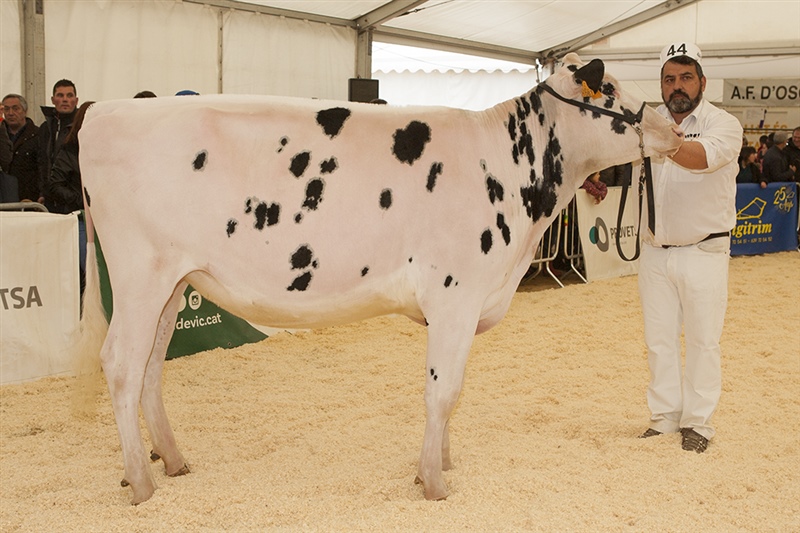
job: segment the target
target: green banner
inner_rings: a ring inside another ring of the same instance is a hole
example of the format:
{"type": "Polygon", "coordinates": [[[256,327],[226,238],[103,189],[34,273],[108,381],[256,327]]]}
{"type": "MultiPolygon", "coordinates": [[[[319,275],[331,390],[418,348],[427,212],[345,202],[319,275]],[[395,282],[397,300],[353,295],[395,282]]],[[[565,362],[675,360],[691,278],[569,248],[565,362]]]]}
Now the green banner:
{"type": "MultiPolygon", "coordinates": [[[[267,335],[253,327],[247,322],[229,313],[203,297],[189,285],[183,296],[171,341],[167,350],[167,360],[216,348],[231,348],[263,340],[267,335]]],[[[113,297],[105,261],[99,241],[95,235],[102,299],[107,316],[111,317],[113,312],[113,297]]]]}

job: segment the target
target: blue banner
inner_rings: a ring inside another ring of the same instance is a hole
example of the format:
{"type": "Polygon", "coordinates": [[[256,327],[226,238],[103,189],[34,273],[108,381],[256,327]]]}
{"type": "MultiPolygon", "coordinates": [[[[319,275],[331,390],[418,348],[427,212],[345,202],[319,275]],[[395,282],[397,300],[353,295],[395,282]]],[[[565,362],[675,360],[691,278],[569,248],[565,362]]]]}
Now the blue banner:
{"type": "Polygon", "coordinates": [[[798,230],[797,184],[789,182],[768,184],[763,190],[759,184],[738,184],[736,200],[737,218],[736,225],[732,232],[731,243],[731,255],[751,255],[798,249],[798,230]]]}

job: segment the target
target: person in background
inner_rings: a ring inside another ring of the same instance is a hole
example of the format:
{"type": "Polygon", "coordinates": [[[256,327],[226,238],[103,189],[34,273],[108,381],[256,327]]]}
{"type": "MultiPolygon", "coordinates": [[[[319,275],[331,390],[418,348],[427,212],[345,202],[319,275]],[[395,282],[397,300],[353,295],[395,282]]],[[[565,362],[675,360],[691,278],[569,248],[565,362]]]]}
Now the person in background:
{"type": "Polygon", "coordinates": [[[25,98],[18,94],[12,94],[5,95],[2,101],[2,109],[4,120],[1,127],[6,130],[12,144],[12,156],[7,173],[12,175],[17,179],[19,191],[19,200],[37,202],[41,196],[38,163],[39,151],[38,128],[27,115],[28,104],[25,98]]]}
{"type": "Polygon", "coordinates": [[[19,196],[17,179],[13,176],[7,173],[11,158],[11,142],[8,136],[7,130],[0,123],[0,203],[10,203],[19,201],[19,196]]]}
{"type": "Polygon", "coordinates": [[[39,198],[39,202],[44,204],[51,212],[53,205],[47,197],[48,183],[50,172],[56,156],[68,134],[72,125],[78,103],[78,98],[76,88],[73,82],[63,78],[55,83],[51,100],[54,107],[42,106],[41,110],[46,117],[39,129],[39,191],[43,196],[39,198]]]}
{"type": "Polygon", "coordinates": [[[757,148],[757,157],[756,162],[761,166],[764,155],[771,145],[771,138],[767,135],[761,135],[759,138],[759,144],[757,148]]]}
{"type": "Polygon", "coordinates": [[[0,171],[6,172],[9,168],[12,157],[12,144],[7,130],[3,127],[0,132],[0,171]]]}
{"type": "Polygon", "coordinates": [[[730,230],[736,225],[736,160],[740,150],[743,128],[737,119],[703,98],[707,80],[703,73],[701,50],[693,43],[677,42],[662,49],[660,83],[663,103],[656,111],[683,130],[684,141],[676,153],[668,157],[652,159],[655,226],[649,228],[647,207],[643,209],[638,279],[651,380],[647,390],[647,401],[651,414],[649,428],[639,437],[647,438],[666,433],[680,432],[682,450],[704,453],[715,431],[710,423],[722,391],[720,342],[727,303],[730,230]],[[682,343],[685,347],[685,366],[682,362],[682,343]]]}
{"type": "Polygon", "coordinates": [[[790,166],[795,166],[794,179],[795,182],[800,182],[800,125],[793,130],[792,134],[787,143],[785,150],[790,166]]]}
{"type": "Polygon", "coordinates": [[[762,163],[762,167],[761,188],[765,188],[769,183],[793,181],[797,166],[790,163],[788,155],[785,151],[787,144],[788,134],[782,131],[774,132],[772,146],[768,149],[764,156],[762,163]]]}
{"type": "MultiPolygon", "coordinates": [[[[83,104],[77,114],[71,131],[64,140],[63,145],[57,154],[50,175],[46,195],[53,207],[52,212],[66,214],[81,210],[84,208],[79,161],[79,150],[78,135],[86,109],[95,102],[88,102],[83,104]]],[[[85,284],[86,247],[87,242],[85,220],[79,216],[79,256],[80,278],[80,294],[83,295],[85,284]]]]}
{"type": "Polygon", "coordinates": [[[749,146],[744,146],[741,151],[738,159],[739,169],[736,179],[736,183],[761,183],[761,173],[759,166],[756,162],[757,153],[755,147],[749,146]]]}

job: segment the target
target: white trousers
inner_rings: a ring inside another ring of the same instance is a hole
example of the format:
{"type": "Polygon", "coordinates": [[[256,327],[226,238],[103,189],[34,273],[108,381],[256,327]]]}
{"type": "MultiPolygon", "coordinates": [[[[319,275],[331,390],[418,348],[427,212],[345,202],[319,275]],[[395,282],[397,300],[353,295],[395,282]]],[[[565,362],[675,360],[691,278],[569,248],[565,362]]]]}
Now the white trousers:
{"type": "Polygon", "coordinates": [[[730,242],[726,236],[689,246],[665,248],[643,244],[639,261],[638,282],[644,320],[644,332],[651,378],[647,393],[647,399],[651,414],[651,428],[664,433],[677,432],[681,428],[692,428],[708,440],[715,435],[710,420],[718,404],[721,392],[720,343],[727,303],[728,270],[730,242]],[[682,369],[681,338],[682,327],[685,347],[685,368],[682,369]]]}

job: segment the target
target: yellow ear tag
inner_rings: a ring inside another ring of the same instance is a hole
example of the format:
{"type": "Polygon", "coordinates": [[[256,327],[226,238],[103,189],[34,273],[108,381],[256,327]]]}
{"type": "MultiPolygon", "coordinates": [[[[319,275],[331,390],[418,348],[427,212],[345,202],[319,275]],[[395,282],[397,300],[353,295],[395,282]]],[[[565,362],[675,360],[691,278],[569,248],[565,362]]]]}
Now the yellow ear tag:
{"type": "Polygon", "coordinates": [[[594,91],[589,87],[585,81],[582,81],[582,97],[590,97],[593,99],[599,99],[603,94],[599,91],[594,91]]]}

